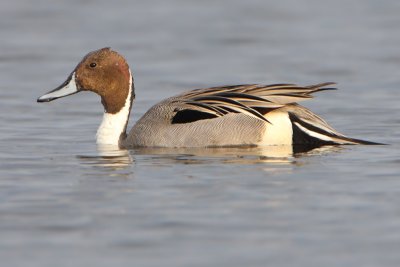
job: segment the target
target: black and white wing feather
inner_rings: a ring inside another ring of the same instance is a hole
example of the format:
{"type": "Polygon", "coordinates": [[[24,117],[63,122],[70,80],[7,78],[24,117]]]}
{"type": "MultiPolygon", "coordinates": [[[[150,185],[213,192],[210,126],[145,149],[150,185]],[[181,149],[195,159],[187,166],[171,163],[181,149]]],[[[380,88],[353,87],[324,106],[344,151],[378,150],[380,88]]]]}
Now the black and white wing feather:
{"type": "Polygon", "coordinates": [[[186,123],[206,118],[209,119],[223,116],[230,113],[241,113],[269,123],[265,116],[269,112],[287,105],[313,98],[312,94],[319,91],[336,89],[331,87],[335,83],[324,83],[303,87],[293,84],[281,84],[265,85],[253,84],[226,86],[203,89],[197,89],[178,96],[174,99],[177,105],[176,112],[178,117],[182,117],[182,113],[186,114],[186,120],[174,120],[186,123]]]}

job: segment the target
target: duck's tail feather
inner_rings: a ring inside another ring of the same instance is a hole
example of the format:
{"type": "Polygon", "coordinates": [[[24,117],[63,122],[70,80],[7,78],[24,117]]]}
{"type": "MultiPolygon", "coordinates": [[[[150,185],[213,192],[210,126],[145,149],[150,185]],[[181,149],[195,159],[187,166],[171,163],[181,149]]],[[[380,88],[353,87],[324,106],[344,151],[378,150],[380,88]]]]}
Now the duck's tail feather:
{"type": "Polygon", "coordinates": [[[350,138],[341,134],[335,130],[330,126],[322,119],[307,109],[300,106],[296,106],[295,112],[289,111],[289,117],[291,121],[292,125],[293,133],[293,145],[308,145],[317,147],[327,145],[353,145],[357,144],[368,145],[381,145],[380,143],[372,142],[354,138],[350,138]]]}
{"type": "Polygon", "coordinates": [[[365,140],[353,138],[346,137],[342,137],[343,141],[347,141],[349,143],[343,143],[346,144],[352,144],[369,145],[388,145],[384,143],[373,142],[365,140]]]}

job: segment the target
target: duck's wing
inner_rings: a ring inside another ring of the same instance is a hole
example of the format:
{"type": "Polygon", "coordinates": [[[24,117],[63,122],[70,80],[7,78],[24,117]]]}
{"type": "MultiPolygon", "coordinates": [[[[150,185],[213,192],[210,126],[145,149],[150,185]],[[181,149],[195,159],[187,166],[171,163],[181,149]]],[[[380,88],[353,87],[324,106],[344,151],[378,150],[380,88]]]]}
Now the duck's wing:
{"type": "Polygon", "coordinates": [[[336,89],[331,87],[335,83],[323,83],[304,87],[293,84],[277,84],[267,85],[253,84],[226,86],[203,89],[197,89],[183,94],[176,97],[174,101],[176,105],[175,111],[176,113],[173,122],[189,122],[188,119],[193,121],[200,119],[220,117],[230,113],[242,113],[256,118],[263,121],[268,122],[264,115],[273,110],[291,104],[313,98],[312,94],[319,91],[336,89]]]}

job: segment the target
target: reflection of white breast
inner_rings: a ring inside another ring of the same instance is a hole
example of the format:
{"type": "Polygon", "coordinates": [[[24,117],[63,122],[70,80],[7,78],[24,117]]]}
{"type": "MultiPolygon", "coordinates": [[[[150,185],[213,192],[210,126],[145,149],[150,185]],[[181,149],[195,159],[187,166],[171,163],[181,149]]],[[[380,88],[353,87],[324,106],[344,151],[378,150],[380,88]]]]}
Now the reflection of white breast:
{"type": "Polygon", "coordinates": [[[109,145],[99,144],[97,146],[98,156],[92,158],[93,162],[92,164],[98,166],[109,167],[116,170],[119,169],[123,169],[131,165],[133,161],[130,154],[128,150],[120,149],[114,145],[109,145]]]}
{"type": "Polygon", "coordinates": [[[292,124],[290,120],[287,112],[277,110],[268,113],[265,116],[270,123],[266,123],[266,127],[264,135],[262,140],[258,145],[292,145],[292,137],[293,133],[292,124]]]}

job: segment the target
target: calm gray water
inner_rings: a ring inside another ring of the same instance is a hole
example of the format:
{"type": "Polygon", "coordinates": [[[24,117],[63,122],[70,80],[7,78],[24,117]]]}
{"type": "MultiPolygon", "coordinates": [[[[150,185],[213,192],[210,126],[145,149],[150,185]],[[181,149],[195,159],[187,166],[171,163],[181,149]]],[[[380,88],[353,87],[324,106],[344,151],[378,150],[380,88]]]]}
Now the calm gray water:
{"type": "Polygon", "coordinates": [[[0,256],[2,266],[305,266],[400,266],[400,3],[395,0],[311,1],[238,1],[82,1],[19,0],[0,2],[0,167],[0,256]],[[109,45],[126,56],[135,75],[137,97],[130,125],[153,104],[167,96],[194,88],[227,84],[292,82],[304,85],[328,81],[338,82],[339,91],[322,93],[305,105],[329,121],[337,129],[349,136],[391,144],[387,146],[352,146],[324,149],[301,155],[291,155],[267,149],[212,149],[104,151],[96,147],[94,135],[103,113],[98,97],[86,92],[46,104],[36,104],[36,97],[62,83],[86,52],[109,45]]]}

